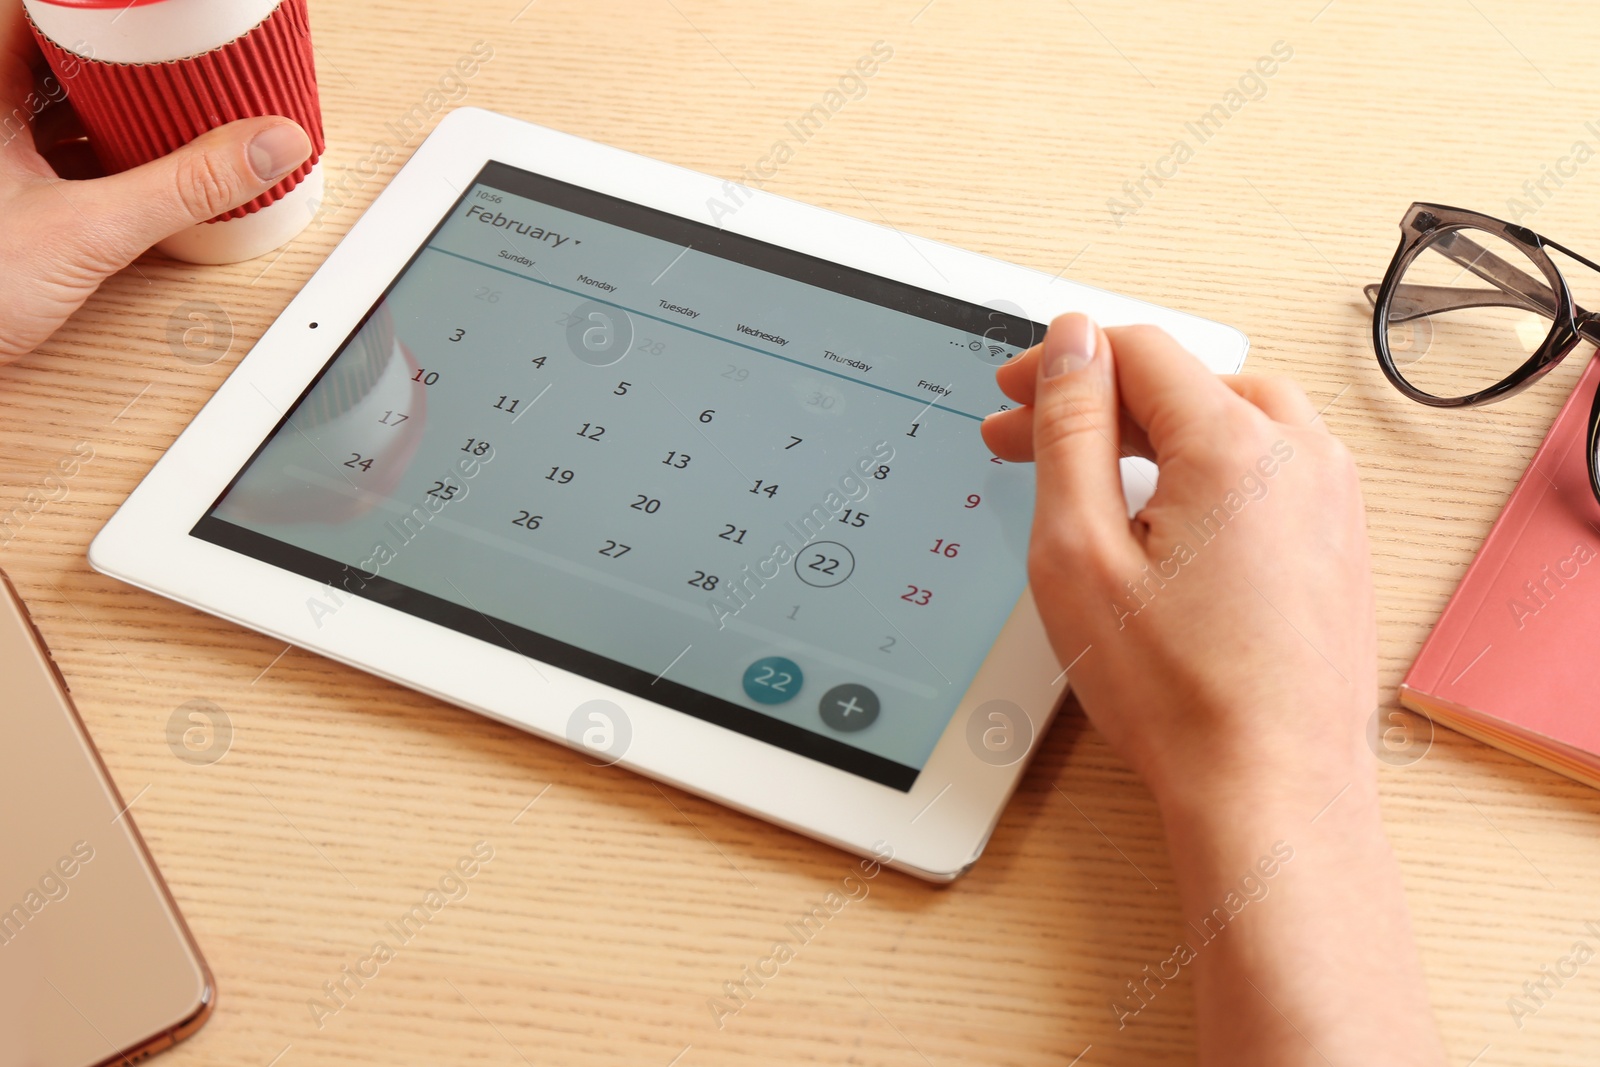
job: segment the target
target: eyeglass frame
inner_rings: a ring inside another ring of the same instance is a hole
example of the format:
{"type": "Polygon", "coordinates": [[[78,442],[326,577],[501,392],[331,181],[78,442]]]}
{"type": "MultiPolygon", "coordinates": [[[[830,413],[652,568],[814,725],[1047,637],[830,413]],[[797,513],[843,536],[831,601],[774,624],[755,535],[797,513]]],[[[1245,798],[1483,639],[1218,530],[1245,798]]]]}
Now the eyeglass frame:
{"type": "MultiPolygon", "coordinates": [[[[1363,287],[1373,306],[1373,342],[1379,365],[1388,381],[1407,398],[1429,406],[1448,408],[1483,406],[1516,395],[1547,374],[1586,339],[1600,346],[1600,313],[1585,310],[1574,303],[1568,283],[1545,249],[1552,248],[1600,273],[1599,264],[1519,224],[1477,212],[1439,204],[1416,202],[1411,205],[1401,222],[1402,237],[1381,284],[1363,287]],[[1476,306],[1520,307],[1549,318],[1553,325],[1541,344],[1522,364],[1496,384],[1459,397],[1443,397],[1423,391],[1407,381],[1396,364],[1388,340],[1390,322],[1404,322],[1441,312],[1476,306]],[[1470,259],[1440,252],[1475,276],[1499,288],[1504,295],[1498,300],[1442,303],[1444,292],[1435,292],[1433,306],[1420,301],[1411,312],[1397,319],[1391,315],[1401,278],[1418,255],[1462,229],[1476,229],[1497,236],[1523,252],[1543,276],[1548,288],[1520,286],[1503,271],[1495,278],[1495,264],[1527,279],[1533,276],[1482,248],[1470,259]]],[[[1600,391],[1597,387],[1587,423],[1587,462],[1591,490],[1600,502],[1600,476],[1595,455],[1600,444],[1600,391]]]]}

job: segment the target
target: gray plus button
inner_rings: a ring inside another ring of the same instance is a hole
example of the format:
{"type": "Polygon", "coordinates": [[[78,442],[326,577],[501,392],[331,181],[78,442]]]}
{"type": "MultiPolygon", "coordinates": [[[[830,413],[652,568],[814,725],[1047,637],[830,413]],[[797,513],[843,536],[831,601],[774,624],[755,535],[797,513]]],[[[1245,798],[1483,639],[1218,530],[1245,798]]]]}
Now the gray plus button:
{"type": "Polygon", "coordinates": [[[834,729],[843,732],[854,732],[864,729],[875,721],[880,711],[880,703],[877,695],[870,689],[860,684],[848,683],[836,686],[826,692],[819,703],[819,712],[825,723],[834,729]]]}

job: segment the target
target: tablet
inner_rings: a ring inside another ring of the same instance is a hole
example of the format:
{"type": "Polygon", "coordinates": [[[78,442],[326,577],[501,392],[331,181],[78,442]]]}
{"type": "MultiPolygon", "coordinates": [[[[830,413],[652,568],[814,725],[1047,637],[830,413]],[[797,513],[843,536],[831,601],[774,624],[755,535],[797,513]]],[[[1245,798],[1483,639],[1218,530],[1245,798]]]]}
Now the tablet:
{"type": "MultiPolygon", "coordinates": [[[[729,805],[931,879],[950,880],[975,861],[1065,688],[1028,593],[1025,564],[1034,472],[992,459],[977,433],[981,417],[1006,405],[993,369],[1037,340],[1051,315],[1082,309],[1103,323],[1156,322],[1218,372],[1238,369],[1247,344],[1236,329],[1072,283],[481,110],[459,109],[440,124],[92,543],[89,560],[102,572],[729,805]]],[[[1136,496],[1149,475],[1126,478],[1136,496]]]]}

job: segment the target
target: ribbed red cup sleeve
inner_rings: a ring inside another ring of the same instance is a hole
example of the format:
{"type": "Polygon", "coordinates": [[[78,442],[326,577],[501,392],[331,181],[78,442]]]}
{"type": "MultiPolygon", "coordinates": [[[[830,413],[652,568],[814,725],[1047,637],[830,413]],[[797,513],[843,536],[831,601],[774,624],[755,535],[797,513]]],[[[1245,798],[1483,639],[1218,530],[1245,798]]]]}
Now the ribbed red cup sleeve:
{"type": "Polygon", "coordinates": [[[268,18],[242,36],[217,49],[189,59],[149,64],[108,63],[86,58],[58,47],[29,23],[50,66],[86,130],[91,144],[107,173],[120,172],[161,157],[210,129],[241,118],[276,114],[293,118],[308,132],[314,148],[309,159],[266,193],[212,221],[242,217],[273,203],[295,188],[310,172],[325,147],[306,0],[284,0],[268,18]]]}

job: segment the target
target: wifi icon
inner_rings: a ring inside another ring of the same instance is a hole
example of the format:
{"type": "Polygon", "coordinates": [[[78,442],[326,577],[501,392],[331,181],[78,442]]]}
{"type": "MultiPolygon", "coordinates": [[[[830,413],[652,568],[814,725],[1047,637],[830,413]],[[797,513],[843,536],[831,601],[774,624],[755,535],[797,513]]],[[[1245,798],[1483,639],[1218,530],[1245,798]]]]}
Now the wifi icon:
{"type": "Polygon", "coordinates": [[[1005,349],[997,345],[990,345],[987,350],[990,356],[994,358],[999,358],[1005,353],[1005,349]]]}

